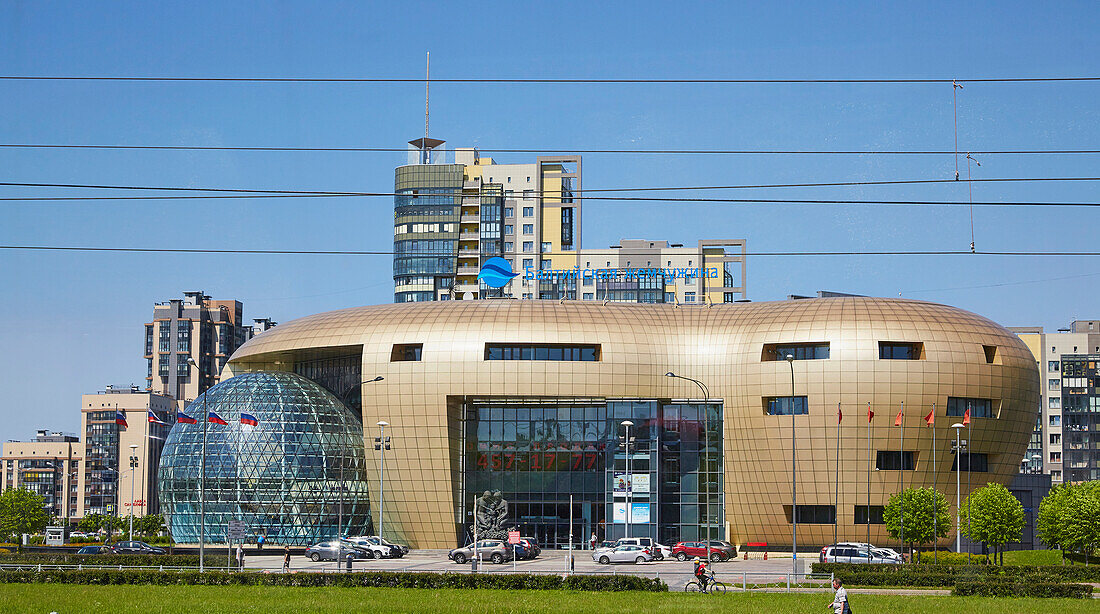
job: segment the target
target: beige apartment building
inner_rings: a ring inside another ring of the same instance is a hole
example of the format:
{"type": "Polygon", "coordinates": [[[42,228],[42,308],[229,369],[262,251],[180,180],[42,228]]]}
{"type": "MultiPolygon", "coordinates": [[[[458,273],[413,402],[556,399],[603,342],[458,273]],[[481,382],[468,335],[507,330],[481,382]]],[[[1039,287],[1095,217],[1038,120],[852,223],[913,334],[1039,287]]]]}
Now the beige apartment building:
{"type": "Polygon", "coordinates": [[[47,430],[39,430],[34,440],[26,442],[12,441],[3,443],[0,462],[3,472],[3,479],[0,483],[0,492],[11,489],[26,488],[43,497],[49,514],[62,519],[78,517],[79,495],[78,477],[81,468],[82,448],[78,437],[61,433],[53,433],[47,430]]]}
{"type": "Polygon", "coordinates": [[[79,473],[78,498],[75,515],[80,518],[88,514],[129,515],[132,509],[136,517],[158,512],[157,495],[157,473],[161,450],[168,433],[176,419],[177,403],[171,396],[142,391],[135,386],[119,388],[108,386],[103,392],[81,395],[81,432],[84,436],[82,469],[79,473]],[[116,424],[116,411],[125,416],[126,426],[116,424]],[[150,411],[162,424],[150,422],[150,411]]]}

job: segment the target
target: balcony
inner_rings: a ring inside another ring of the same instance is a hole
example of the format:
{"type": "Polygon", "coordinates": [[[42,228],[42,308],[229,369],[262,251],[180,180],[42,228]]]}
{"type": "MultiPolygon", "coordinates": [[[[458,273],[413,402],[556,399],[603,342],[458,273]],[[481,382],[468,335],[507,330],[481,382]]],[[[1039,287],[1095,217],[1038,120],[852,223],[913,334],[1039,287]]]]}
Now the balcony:
{"type": "Polygon", "coordinates": [[[459,237],[459,241],[476,241],[480,240],[480,233],[476,232],[460,232],[459,237]]]}
{"type": "Polygon", "coordinates": [[[480,267],[463,266],[459,266],[457,270],[457,275],[462,276],[476,276],[480,271],[480,267]]]}
{"type": "Polygon", "coordinates": [[[476,214],[470,214],[468,215],[462,215],[460,218],[460,223],[465,224],[480,224],[480,216],[476,214]]]}
{"type": "Polygon", "coordinates": [[[474,283],[473,284],[467,283],[457,283],[454,287],[455,292],[460,293],[470,292],[476,295],[479,290],[478,284],[474,283]]]}

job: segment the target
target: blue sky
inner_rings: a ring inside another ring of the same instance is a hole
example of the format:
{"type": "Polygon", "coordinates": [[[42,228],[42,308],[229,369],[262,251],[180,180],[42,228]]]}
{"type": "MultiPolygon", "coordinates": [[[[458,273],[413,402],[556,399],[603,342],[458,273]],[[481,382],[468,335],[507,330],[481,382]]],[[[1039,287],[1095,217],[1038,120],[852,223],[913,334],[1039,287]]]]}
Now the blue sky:
{"type": "MultiPolygon", "coordinates": [[[[0,75],[421,77],[429,50],[435,77],[684,78],[948,78],[1100,75],[1100,10],[1095,3],[770,3],[740,8],[728,3],[189,3],[185,4],[5,2],[0,5],[0,75]]],[[[142,333],[153,304],[195,289],[245,302],[245,318],[266,316],[282,321],[330,309],[392,301],[390,257],[101,254],[3,251],[0,255],[0,382],[4,391],[0,438],[26,438],[37,428],[76,431],[80,393],[143,380],[142,333]]],[[[945,150],[953,148],[951,89],[949,85],[637,85],[434,84],[430,133],[454,146],[525,148],[854,149],[945,150]]],[[[343,147],[400,147],[423,131],[423,84],[289,84],[0,81],[0,143],[40,143],[343,147]]],[[[0,244],[206,248],[391,250],[392,199],[0,203],[0,244]]],[[[945,302],[983,314],[1005,325],[1056,328],[1075,318],[1100,318],[1097,258],[955,256],[901,257],[750,258],[747,295],[758,302],[823,289],[945,302]]],[[[699,238],[746,238],[751,251],[956,250],[970,247],[970,212],[958,207],[637,204],[590,201],[583,210],[583,248],[604,247],[626,237],[692,243],[699,238]]],[[[399,153],[160,152],[0,149],[0,181],[244,188],[391,191],[399,153]]],[[[954,156],[653,156],[592,154],[584,157],[584,188],[952,178],[954,156]]],[[[973,84],[959,92],[959,142],[961,150],[1098,148],[1100,83],[973,84]]],[[[974,208],[976,242],[979,250],[1095,251],[1098,216],[1092,208],[974,208]]],[[[966,200],[966,184],[766,190],[708,194],[729,197],[966,200]]],[[[986,156],[974,177],[1096,176],[1097,156],[986,156]]],[[[974,200],[1097,201],[1096,183],[974,184],[974,200]]],[[[0,196],[88,195],[80,190],[2,188],[0,196]]],[[[526,162],[534,155],[504,154],[498,162],[526,162]]]]}

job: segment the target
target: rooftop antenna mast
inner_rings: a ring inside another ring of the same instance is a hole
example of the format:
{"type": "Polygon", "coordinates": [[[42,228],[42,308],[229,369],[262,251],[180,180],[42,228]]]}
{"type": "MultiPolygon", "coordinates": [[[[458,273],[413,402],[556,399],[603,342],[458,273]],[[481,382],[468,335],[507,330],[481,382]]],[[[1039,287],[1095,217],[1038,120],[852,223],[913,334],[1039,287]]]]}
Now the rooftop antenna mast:
{"type": "Polygon", "coordinates": [[[427,54],[425,80],[425,129],[424,136],[426,141],[429,135],[429,94],[430,72],[430,50],[427,54]]]}

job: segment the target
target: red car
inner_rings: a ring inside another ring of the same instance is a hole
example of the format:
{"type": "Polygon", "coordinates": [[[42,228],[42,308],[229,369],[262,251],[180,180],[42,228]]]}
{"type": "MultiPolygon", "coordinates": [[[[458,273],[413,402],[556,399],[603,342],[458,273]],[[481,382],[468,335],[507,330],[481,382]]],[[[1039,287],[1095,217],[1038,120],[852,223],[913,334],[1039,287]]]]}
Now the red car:
{"type": "MultiPolygon", "coordinates": [[[[672,555],[681,561],[685,561],[691,558],[698,557],[702,559],[707,559],[707,546],[706,542],[679,542],[674,545],[672,549],[672,555]]],[[[727,542],[719,541],[710,541],[710,554],[712,559],[722,561],[728,560],[736,556],[736,548],[727,542]]]]}

